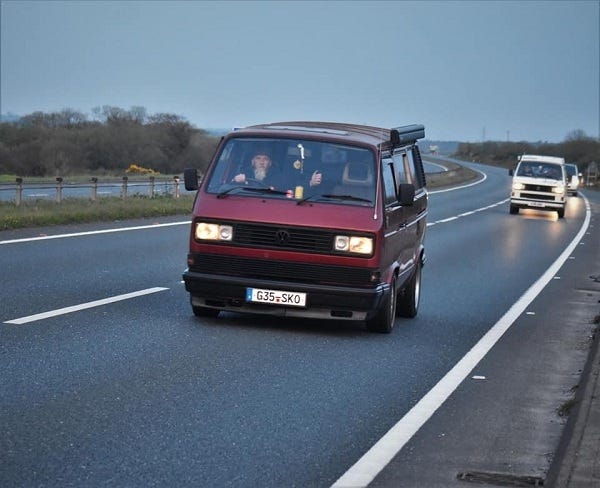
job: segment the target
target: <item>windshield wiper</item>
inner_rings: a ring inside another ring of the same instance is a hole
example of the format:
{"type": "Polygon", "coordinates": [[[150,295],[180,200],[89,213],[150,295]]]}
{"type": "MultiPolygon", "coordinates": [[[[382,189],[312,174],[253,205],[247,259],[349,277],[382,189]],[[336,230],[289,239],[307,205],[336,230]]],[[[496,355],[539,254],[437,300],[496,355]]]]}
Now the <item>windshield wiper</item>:
{"type": "Polygon", "coordinates": [[[235,190],[241,189],[241,187],[239,186],[230,186],[230,187],[222,191],[217,194],[217,198],[223,198],[235,190]]]}
{"type": "Polygon", "coordinates": [[[267,187],[257,187],[242,185],[238,186],[234,186],[223,191],[217,194],[217,198],[223,198],[232,192],[232,191],[237,189],[242,191],[246,191],[258,193],[266,193],[280,195],[286,195],[287,193],[283,191],[277,190],[267,187]]]}
{"type": "Polygon", "coordinates": [[[267,193],[281,195],[285,195],[288,193],[287,192],[279,190],[274,189],[269,187],[254,187],[250,186],[252,187],[243,187],[244,190],[252,192],[261,193],[267,193]]]}
{"type": "Polygon", "coordinates": [[[297,201],[297,205],[300,205],[307,201],[314,199],[320,198],[324,196],[325,195],[317,194],[311,194],[313,195],[309,195],[297,201]]]}
{"type": "Polygon", "coordinates": [[[352,195],[348,195],[328,194],[321,195],[326,198],[343,200],[360,201],[365,202],[372,203],[372,199],[366,199],[361,197],[357,197],[352,195]]]}
{"type": "Polygon", "coordinates": [[[329,194],[314,194],[303,198],[297,202],[297,206],[307,201],[315,199],[320,199],[324,198],[329,199],[345,200],[358,201],[372,203],[372,200],[354,196],[353,195],[329,194]]]}

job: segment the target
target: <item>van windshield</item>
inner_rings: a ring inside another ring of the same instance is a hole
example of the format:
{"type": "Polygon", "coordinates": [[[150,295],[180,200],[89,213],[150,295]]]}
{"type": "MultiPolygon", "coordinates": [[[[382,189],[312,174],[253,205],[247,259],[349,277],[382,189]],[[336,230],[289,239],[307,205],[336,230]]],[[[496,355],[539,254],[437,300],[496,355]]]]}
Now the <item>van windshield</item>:
{"type": "Polygon", "coordinates": [[[552,179],[559,180],[563,178],[560,165],[550,163],[530,162],[521,162],[521,163],[517,172],[517,176],[552,179]]]}
{"type": "Polygon", "coordinates": [[[369,149],[362,147],[310,140],[278,138],[231,138],[222,149],[210,174],[206,191],[224,198],[230,195],[267,198],[290,198],[302,203],[307,200],[350,205],[372,206],[375,201],[376,177],[374,153],[369,149]]]}

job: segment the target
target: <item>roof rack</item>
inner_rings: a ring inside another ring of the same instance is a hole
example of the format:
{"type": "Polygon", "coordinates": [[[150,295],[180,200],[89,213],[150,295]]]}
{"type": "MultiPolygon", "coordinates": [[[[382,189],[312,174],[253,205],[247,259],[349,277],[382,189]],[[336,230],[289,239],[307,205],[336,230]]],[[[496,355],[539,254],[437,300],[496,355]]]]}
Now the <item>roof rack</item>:
{"type": "Polygon", "coordinates": [[[404,143],[412,142],[425,137],[425,130],[423,125],[412,124],[414,125],[409,125],[395,128],[391,129],[390,134],[390,141],[393,147],[404,143]]]}
{"type": "Polygon", "coordinates": [[[314,121],[288,121],[286,122],[277,122],[246,127],[246,129],[276,129],[294,131],[318,132],[332,134],[342,136],[350,135],[351,133],[364,135],[378,140],[380,146],[386,146],[390,145],[394,147],[400,144],[413,142],[417,140],[425,137],[424,126],[416,124],[389,129],[364,125],[345,123],[314,121]]]}

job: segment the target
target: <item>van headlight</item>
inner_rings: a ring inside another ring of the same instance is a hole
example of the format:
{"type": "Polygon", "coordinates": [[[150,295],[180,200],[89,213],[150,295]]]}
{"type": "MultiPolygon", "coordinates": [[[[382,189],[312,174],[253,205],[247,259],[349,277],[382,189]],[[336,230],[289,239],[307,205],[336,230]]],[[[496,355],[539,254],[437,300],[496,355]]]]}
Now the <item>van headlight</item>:
{"type": "Polygon", "coordinates": [[[359,236],[354,236],[336,235],[334,241],[334,250],[338,252],[346,252],[356,254],[371,255],[373,251],[373,239],[369,237],[359,236]]]}
{"type": "Polygon", "coordinates": [[[197,222],[195,228],[195,238],[198,240],[227,241],[231,241],[233,236],[233,228],[229,225],[222,225],[213,223],[197,222]]]}
{"type": "Polygon", "coordinates": [[[522,183],[514,183],[513,186],[513,190],[523,190],[525,189],[525,185],[522,183]]]}
{"type": "Polygon", "coordinates": [[[564,193],[565,189],[564,185],[560,184],[560,185],[553,187],[552,190],[555,193],[559,194],[564,193]]]}

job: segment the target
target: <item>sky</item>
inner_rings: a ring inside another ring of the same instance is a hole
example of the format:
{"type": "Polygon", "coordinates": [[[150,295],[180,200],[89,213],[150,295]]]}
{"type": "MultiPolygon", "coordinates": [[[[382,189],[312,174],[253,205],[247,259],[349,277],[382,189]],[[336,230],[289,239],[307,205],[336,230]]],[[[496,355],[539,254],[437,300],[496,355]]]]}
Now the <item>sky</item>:
{"type": "Polygon", "coordinates": [[[561,142],[576,129],[600,138],[600,0],[552,1],[308,1],[48,1],[0,0],[0,113],[25,115],[38,111],[50,113],[72,108],[93,118],[93,108],[107,105],[127,109],[144,106],[148,114],[166,113],[179,115],[200,129],[229,128],[279,121],[319,120],[393,127],[417,123],[425,125],[427,139],[469,142],[493,140],[561,142]]]}

